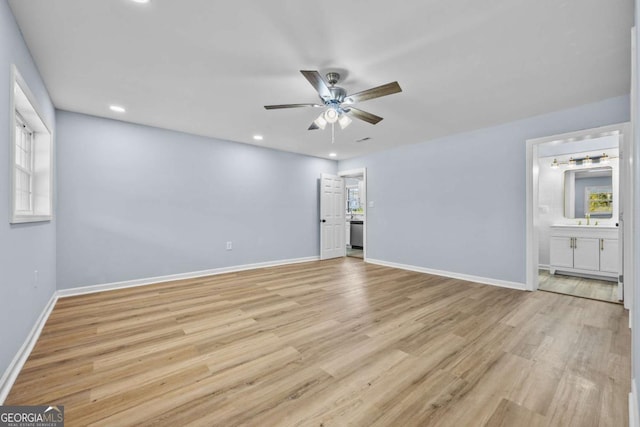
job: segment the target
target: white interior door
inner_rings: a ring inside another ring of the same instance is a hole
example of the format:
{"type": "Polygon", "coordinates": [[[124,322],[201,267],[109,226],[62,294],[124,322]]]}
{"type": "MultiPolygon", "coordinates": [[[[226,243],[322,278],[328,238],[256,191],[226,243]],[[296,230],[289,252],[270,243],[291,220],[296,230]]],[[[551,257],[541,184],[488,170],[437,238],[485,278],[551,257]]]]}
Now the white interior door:
{"type": "Polygon", "coordinates": [[[345,190],[344,179],[338,176],[327,174],[322,174],[320,186],[321,195],[320,200],[320,230],[321,234],[320,241],[320,259],[327,259],[346,256],[345,227],[345,190]]]}

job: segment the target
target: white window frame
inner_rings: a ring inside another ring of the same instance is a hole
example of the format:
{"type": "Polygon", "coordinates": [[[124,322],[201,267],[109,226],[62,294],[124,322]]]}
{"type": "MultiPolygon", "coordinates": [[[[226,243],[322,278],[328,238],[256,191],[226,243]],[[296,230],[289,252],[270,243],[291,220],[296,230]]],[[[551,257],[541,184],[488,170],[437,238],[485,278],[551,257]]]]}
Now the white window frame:
{"type": "Polygon", "coordinates": [[[9,158],[10,184],[10,224],[49,221],[53,219],[53,157],[54,153],[53,140],[53,134],[50,127],[44,119],[38,104],[28,86],[18,71],[16,65],[11,65],[10,110],[10,154],[9,158]],[[30,158],[30,170],[26,170],[18,165],[16,161],[17,137],[16,130],[20,128],[27,129],[30,136],[31,153],[30,158]],[[30,174],[29,193],[29,210],[18,210],[17,191],[17,171],[22,171],[30,174]]]}
{"type": "MultiPolygon", "coordinates": [[[[16,205],[16,213],[24,215],[32,215],[34,210],[33,201],[34,162],[34,143],[33,138],[34,132],[29,127],[18,111],[14,111],[16,122],[14,129],[14,131],[20,129],[21,136],[27,135],[28,141],[27,143],[29,155],[28,168],[22,166],[15,163],[15,168],[28,176],[29,183],[28,184],[28,191],[29,195],[28,202],[28,210],[19,210],[16,205]]],[[[14,146],[18,144],[17,137],[18,135],[14,135],[14,146]]]]}

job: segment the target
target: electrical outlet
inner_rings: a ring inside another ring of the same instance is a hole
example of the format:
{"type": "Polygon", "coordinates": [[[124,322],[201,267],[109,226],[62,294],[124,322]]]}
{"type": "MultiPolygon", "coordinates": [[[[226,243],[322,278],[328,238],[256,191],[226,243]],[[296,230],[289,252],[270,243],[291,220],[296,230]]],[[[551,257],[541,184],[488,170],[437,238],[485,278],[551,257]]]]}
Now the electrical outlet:
{"type": "Polygon", "coordinates": [[[226,250],[232,250],[232,243],[233,242],[230,241],[226,242],[226,250]]]}

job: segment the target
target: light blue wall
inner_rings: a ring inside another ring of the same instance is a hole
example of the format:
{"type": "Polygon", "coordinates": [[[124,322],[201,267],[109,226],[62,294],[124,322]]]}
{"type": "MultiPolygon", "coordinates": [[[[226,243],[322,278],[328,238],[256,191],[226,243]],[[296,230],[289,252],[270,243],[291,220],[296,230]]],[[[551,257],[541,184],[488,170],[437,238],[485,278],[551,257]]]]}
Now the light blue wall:
{"type": "Polygon", "coordinates": [[[50,222],[18,225],[9,225],[10,197],[9,179],[10,175],[9,142],[10,128],[9,98],[12,87],[10,83],[11,64],[15,64],[34,95],[46,122],[52,129],[55,124],[55,112],[45,87],[21,35],[7,2],[3,0],[0,3],[0,213],[0,376],[4,372],[24,341],[48,301],[55,291],[55,224],[50,222]],[[38,271],[38,284],[34,283],[34,270],[38,271]]]}
{"type": "Polygon", "coordinates": [[[58,285],[59,289],[278,260],[282,260],[319,255],[318,179],[321,173],[336,173],[337,162],[316,158],[62,111],[57,111],[59,204],[58,237],[58,285]],[[225,251],[226,241],[233,241],[233,251],[225,251]]]}
{"type": "Polygon", "coordinates": [[[624,96],[563,111],[548,114],[476,131],[441,138],[414,145],[404,146],[362,157],[339,162],[339,170],[367,167],[367,200],[375,203],[368,211],[367,257],[375,259],[450,272],[521,283],[525,283],[525,168],[525,140],[534,138],[621,122],[629,121],[629,96],[624,96]]]}

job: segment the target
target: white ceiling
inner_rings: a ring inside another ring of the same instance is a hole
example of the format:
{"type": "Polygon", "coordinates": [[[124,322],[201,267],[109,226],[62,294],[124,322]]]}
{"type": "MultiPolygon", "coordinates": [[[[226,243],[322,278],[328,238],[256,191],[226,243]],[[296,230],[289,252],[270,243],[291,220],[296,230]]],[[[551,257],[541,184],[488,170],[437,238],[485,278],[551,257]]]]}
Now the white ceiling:
{"type": "Polygon", "coordinates": [[[630,31],[633,21],[633,0],[413,0],[390,2],[386,0],[349,0],[335,3],[304,0],[152,0],[146,6],[126,0],[10,0],[11,7],[57,108],[322,157],[334,150],[340,160],[402,144],[409,144],[575,106],[630,92],[630,31]],[[342,70],[345,77],[339,85],[352,93],[397,80],[404,92],[361,103],[358,107],[385,118],[376,126],[356,120],[344,131],[336,130],[336,142],[332,146],[330,129],[306,131],[319,109],[264,110],[266,104],[318,102],[314,89],[298,71],[303,70],[342,70]],[[121,104],[128,110],[124,115],[109,111],[109,104],[121,104]],[[265,135],[261,142],[252,140],[254,133],[265,135]],[[366,142],[354,142],[365,137],[373,138],[366,142]]]}

